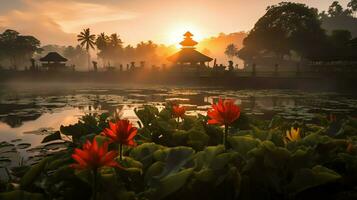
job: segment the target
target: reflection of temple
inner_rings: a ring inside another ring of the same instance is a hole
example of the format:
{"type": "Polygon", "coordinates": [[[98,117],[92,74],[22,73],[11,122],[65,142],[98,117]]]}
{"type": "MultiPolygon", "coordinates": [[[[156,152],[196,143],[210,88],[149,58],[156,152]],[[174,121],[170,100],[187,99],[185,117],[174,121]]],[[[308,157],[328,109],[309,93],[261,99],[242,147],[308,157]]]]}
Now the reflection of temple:
{"type": "Polygon", "coordinates": [[[72,69],[66,65],[67,59],[62,56],[56,52],[50,52],[44,57],[39,60],[42,62],[42,67],[48,71],[68,71],[72,69]]]}
{"type": "Polygon", "coordinates": [[[173,62],[175,67],[176,66],[182,67],[184,66],[198,68],[207,66],[206,63],[207,63],[213,60],[213,59],[195,50],[195,45],[199,44],[191,38],[193,35],[189,32],[187,32],[183,35],[185,36],[184,40],[180,43],[182,45],[182,49],[178,52],[167,58],[169,61],[173,62]]]}

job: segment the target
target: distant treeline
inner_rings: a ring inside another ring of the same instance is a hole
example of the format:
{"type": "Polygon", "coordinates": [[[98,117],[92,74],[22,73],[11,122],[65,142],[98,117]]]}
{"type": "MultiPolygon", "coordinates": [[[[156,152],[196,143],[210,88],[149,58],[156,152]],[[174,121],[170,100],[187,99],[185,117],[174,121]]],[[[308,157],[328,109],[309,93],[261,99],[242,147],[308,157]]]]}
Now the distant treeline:
{"type": "MultiPolygon", "coordinates": [[[[205,39],[199,43],[198,49],[205,54],[218,59],[221,63],[226,61],[224,57],[230,59],[239,58],[248,62],[255,59],[270,57],[275,60],[286,60],[327,62],[334,61],[357,61],[357,39],[352,37],[357,37],[357,20],[356,16],[357,0],[351,0],[345,10],[337,1],[333,2],[327,11],[320,12],[315,8],[308,7],[304,4],[285,2],[268,7],[265,15],[261,17],[249,33],[241,32],[226,34],[222,33],[215,37],[205,39]]],[[[22,35],[14,30],[7,30],[0,34],[0,68],[18,69],[30,66],[30,58],[38,59],[51,51],[58,52],[68,59],[70,65],[76,65],[76,69],[83,70],[92,66],[90,55],[94,53],[98,55],[99,67],[126,65],[131,62],[139,63],[144,60],[147,66],[163,64],[167,62],[166,58],[178,49],[174,46],[159,45],[151,41],[141,42],[134,46],[130,45],[124,45],[124,42],[117,33],[110,34],[102,33],[98,35],[92,34],[90,29],[85,29],[77,36],[79,45],[71,46],[48,45],[41,47],[40,41],[33,36],[22,35]]]]}
{"type": "Polygon", "coordinates": [[[268,7],[265,15],[260,18],[243,42],[244,47],[238,51],[231,45],[226,48],[226,55],[235,55],[246,61],[258,60],[261,58],[271,57],[278,61],[284,59],[308,60],[318,62],[345,61],[357,61],[357,38],[352,38],[351,31],[338,29],[336,30],[326,31],[322,26],[322,22],[327,20],[334,21],[342,19],[350,19],[352,29],[356,29],[357,25],[357,19],[355,18],[357,7],[357,1],[353,0],[348,4],[348,8],[344,10],[337,1],[332,3],[327,12],[319,13],[317,9],[309,7],[303,4],[288,2],[284,2],[268,7]]]}

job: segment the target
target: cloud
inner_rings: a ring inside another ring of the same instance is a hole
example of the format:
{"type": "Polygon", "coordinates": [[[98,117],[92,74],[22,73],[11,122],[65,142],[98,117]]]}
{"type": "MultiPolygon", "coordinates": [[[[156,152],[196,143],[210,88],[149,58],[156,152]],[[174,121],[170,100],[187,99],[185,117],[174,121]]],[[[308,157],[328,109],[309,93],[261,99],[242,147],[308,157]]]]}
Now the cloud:
{"type": "MultiPolygon", "coordinates": [[[[142,40],[147,40],[151,39],[157,42],[166,42],[170,37],[172,31],[181,30],[181,26],[185,27],[190,23],[205,37],[218,34],[220,32],[234,32],[242,30],[248,31],[253,27],[255,23],[265,12],[266,6],[278,3],[282,0],[252,0],[248,1],[244,0],[152,0],[0,0],[0,27],[15,29],[24,34],[32,34],[39,38],[43,44],[55,43],[60,44],[76,44],[76,34],[84,28],[90,27],[93,33],[105,32],[109,34],[115,32],[123,36],[124,41],[133,44],[142,40]]],[[[320,9],[326,9],[333,0],[320,1],[304,0],[294,0],[297,2],[305,3],[311,6],[315,6],[320,9]]],[[[339,1],[345,5],[348,0],[339,1]]],[[[182,33],[177,33],[181,39],[182,33]]]]}
{"type": "Polygon", "coordinates": [[[74,44],[76,39],[76,34],[83,28],[83,25],[87,25],[99,23],[112,20],[127,20],[135,17],[134,13],[121,10],[117,5],[113,4],[109,1],[105,1],[101,2],[97,1],[61,0],[63,1],[43,0],[22,0],[22,6],[16,8],[8,3],[6,7],[9,8],[0,12],[0,26],[4,29],[8,28],[16,30],[24,34],[30,34],[40,39],[43,44],[51,44],[55,43],[60,44],[74,44]]]}

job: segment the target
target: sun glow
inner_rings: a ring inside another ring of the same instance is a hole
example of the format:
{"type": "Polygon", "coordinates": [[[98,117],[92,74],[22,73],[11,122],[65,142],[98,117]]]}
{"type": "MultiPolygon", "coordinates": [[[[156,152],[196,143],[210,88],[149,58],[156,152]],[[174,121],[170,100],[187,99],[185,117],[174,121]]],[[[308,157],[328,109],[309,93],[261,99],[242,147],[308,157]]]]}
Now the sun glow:
{"type": "Polygon", "coordinates": [[[178,48],[182,48],[181,47],[179,43],[183,40],[184,36],[182,35],[184,34],[188,31],[189,31],[194,35],[193,38],[194,40],[198,42],[204,38],[204,37],[201,30],[196,26],[192,24],[181,23],[171,28],[170,28],[167,34],[167,44],[174,45],[178,48]]]}

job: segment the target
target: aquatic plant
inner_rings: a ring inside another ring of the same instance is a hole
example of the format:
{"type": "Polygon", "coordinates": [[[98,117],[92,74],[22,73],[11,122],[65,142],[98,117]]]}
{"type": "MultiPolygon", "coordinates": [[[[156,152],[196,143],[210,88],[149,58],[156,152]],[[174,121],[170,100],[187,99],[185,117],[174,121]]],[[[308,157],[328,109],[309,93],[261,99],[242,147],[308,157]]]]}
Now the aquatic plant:
{"type": "Polygon", "coordinates": [[[92,187],[93,195],[93,200],[97,200],[97,189],[98,175],[98,171],[100,168],[105,166],[121,168],[121,166],[114,160],[117,156],[117,152],[113,151],[108,151],[108,143],[104,142],[102,145],[98,145],[98,143],[94,137],[92,142],[88,141],[88,139],[81,149],[77,148],[73,152],[72,157],[77,163],[71,165],[72,168],[79,170],[91,170],[93,177],[93,189],[92,187]]]}
{"type": "Polygon", "coordinates": [[[208,120],[208,124],[212,124],[223,125],[225,128],[223,140],[223,143],[227,149],[227,145],[228,129],[231,124],[240,117],[240,110],[239,106],[235,105],[234,101],[229,99],[223,100],[224,99],[219,99],[218,103],[212,105],[212,109],[207,112],[207,114],[210,118],[210,120],[208,120]]]}
{"type": "Polygon", "coordinates": [[[301,137],[300,128],[296,128],[296,129],[293,127],[292,126],[290,131],[288,130],[287,129],[286,134],[284,138],[284,143],[287,144],[289,142],[297,141],[301,139],[301,137]]]}
{"type": "MultiPolygon", "coordinates": [[[[357,122],[355,118],[345,117],[338,135],[325,133],[330,124],[317,120],[312,124],[297,123],[281,118],[267,121],[244,117],[229,121],[230,135],[226,140],[230,148],[226,149],[221,143],[224,123],[209,124],[210,116],[184,116],[178,127],[170,105],[160,110],[151,106],[145,106],[135,111],[142,124],[137,130],[134,142],[138,144],[127,150],[125,155],[120,162],[121,167],[101,167],[97,172],[97,179],[95,188],[93,173],[90,166],[103,166],[101,165],[87,165],[87,170],[76,170],[70,167],[73,162],[72,153],[81,150],[93,148],[96,141],[98,149],[104,148],[103,152],[114,152],[117,148],[115,140],[102,134],[103,130],[116,130],[117,126],[109,116],[100,120],[96,117],[83,121],[74,129],[63,127],[67,134],[77,130],[93,130],[94,132],[81,135],[76,142],[67,142],[68,148],[57,154],[48,156],[31,166],[24,166],[20,168],[11,168],[11,180],[1,184],[0,199],[8,200],[19,199],[89,199],[96,195],[96,199],[111,200],[189,200],[202,199],[211,200],[222,199],[226,200],[275,199],[308,199],[317,197],[325,199],[353,199],[357,194],[354,188],[357,182],[357,157],[356,144],[357,122]],[[86,141],[92,141],[90,148],[86,141]],[[91,126],[97,123],[97,129],[91,126]],[[93,195],[87,193],[92,189],[93,195]]],[[[125,130],[132,130],[126,122],[125,130]]],[[[135,143],[123,140],[129,144],[135,143]]],[[[119,164],[112,163],[108,166],[119,164]]]]}
{"type": "Polygon", "coordinates": [[[182,120],[184,116],[186,111],[186,108],[182,106],[176,105],[174,105],[172,106],[173,116],[178,119],[176,120],[179,122],[180,117],[182,120]]]}
{"type": "Polygon", "coordinates": [[[111,142],[114,142],[119,144],[119,148],[120,160],[122,160],[122,155],[123,145],[132,146],[136,146],[134,139],[137,133],[137,128],[133,127],[132,122],[131,124],[129,120],[119,120],[115,123],[109,122],[109,128],[105,128],[101,134],[109,138],[111,142]]]}

